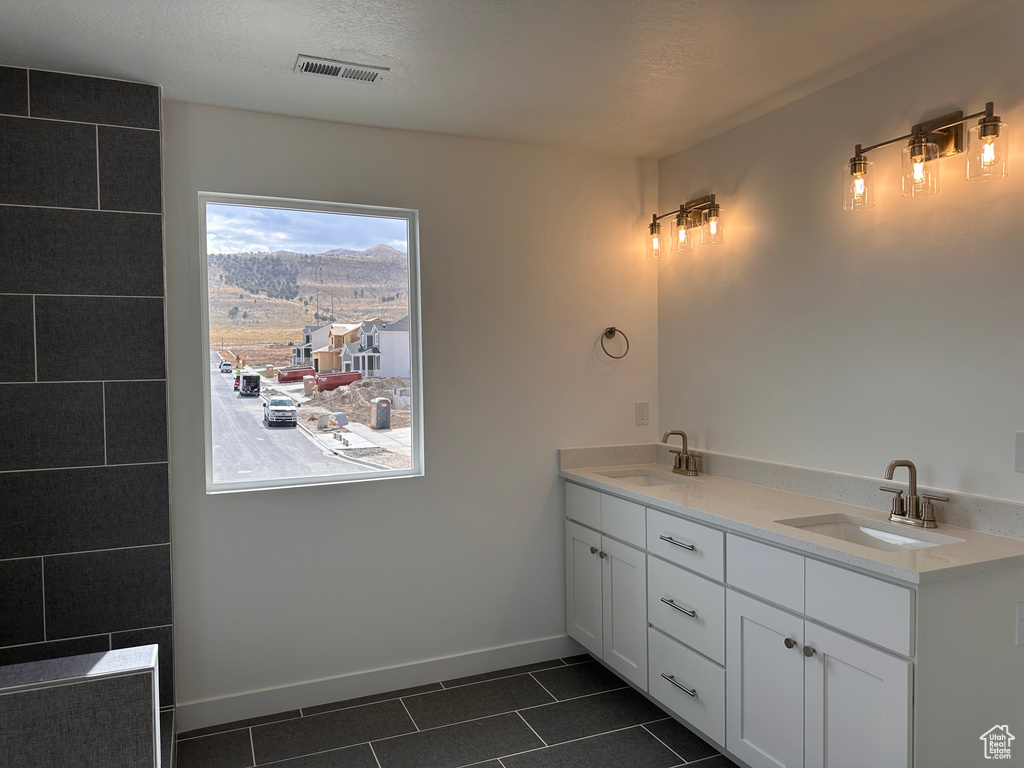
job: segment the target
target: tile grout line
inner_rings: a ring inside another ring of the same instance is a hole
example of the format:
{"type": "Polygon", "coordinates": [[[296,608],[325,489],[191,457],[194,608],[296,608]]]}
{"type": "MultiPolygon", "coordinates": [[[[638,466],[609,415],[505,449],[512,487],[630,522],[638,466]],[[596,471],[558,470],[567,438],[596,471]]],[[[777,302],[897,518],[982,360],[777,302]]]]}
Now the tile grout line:
{"type": "Polygon", "coordinates": [[[252,727],[248,727],[250,746],[253,762],[253,766],[255,766],[257,761],[256,760],[254,742],[253,731],[252,727]]]}
{"type": "Polygon", "coordinates": [[[37,472],[60,471],[90,469],[96,469],[122,467],[164,465],[169,464],[168,460],[158,462],[146,462],[104,465],[88,465],[72,466],[52,467],[0,470],[0,475],[5,474],[11,474],[23,472],[37,472]]]}
{"type": "Polygon", "coordinates": [[[382,768],[378,757],[373,747],[373,742],[367,742],[368,745],[371,751],[371,753],[378,768],[382,768]]]}
{"type": "Polygon", "coordinates": [[[535,677],[534,677],[533,673],[529,673],[529,677],[549,695],[552,699],[552,703],[556,703],[560,700],[555,696],[535,677]]]}
{"type": "MultiPolygon", "coordinates": [[[[63,642],[109,636],[112,643],[112,634],[119,634],[123,632],[131,632],[170,627],[174,625],[166,624],[164,625],[156,625],[148,627],[135,628],[130,630],[120,630],[113,632],[104,632],[88,635],[84,635],[67,638],[55,638],[51,640],[38,641],[30,643],[23,643],[11,645],[7,645],[0,647],[0,651],[4,651],[16,648],[24,648],[43,645],[49,643],[63,642]]],[[[53,557],[58,555],[35,556],[38,557],[53,557]]],[[[36,559],[31,557],[15,559],[36,559]]]]}
{"type": "Polygon", "coordinates": [[[3,117],[14,117],[22,119],[31,119],[36,121],[54,123],[80,125],[115,128],[130,130],[144,131],[152,133],[159,133],[161,128],[148,128],[141,126],[123,125],[100,123],[56,117],[44,117],[28,115],[22,115],[4,114],[3,117]]]}
{"type": "Polygon", "coordinates": [[[404,699],[400,697],[398,699],[407,715],[415,728],[416,728],[416,732],[420,732],[421,730],[405,704],[404,699]]]}
{"type": "Polygon", "coordinates": [[[43,632],[43,642],[47,642],[46,611],[46,601],[45,578],[45,556],[40,556],[41,582],[42,604],[43,632]]]}
{"type": "Polygon", "coordinates": [[[96,151],[95,155],[96,159],[96,181],[97,201],[96,210],[102,210],[100,182],[100,169],[99,146],[99,125],[95,123],[95,147],[96,151]]]}
{"type": "Polygon", "coordinates": [[[543,739],[523,716],[521,712],[517,710],[515,714],[516,714],[528,728],[540,741],[544,747],[549,747],[548,743],[543,739]]]}
{"type": "Polygon", "coordinates": [[[11,203],[0,203],[0,208],[28,208],[33,209],[56,210],[81,211],[86,212],[114,214],[126,214],[152,216],[160,216],[163,214],[158,212],[135,211],[108,209],[83,208],[68,206],[55,206],[35,205],[11,203]]]}
{"type": "MultiPolygon", "coordinates": [[[[32,293],[13,291],[0,291],[0,295],[7,295],[11,296],[24,295],[29,295],[58,298],[82,298],[91,299],[102,298],[125,299],[165,299],[163,295],[108,294],[93,293],[89,294],[52,293],[42,292],[32,293]]],[[[139,379],[124,379],[128,381],[134,381],[139,379]]]]}
{"type": "Polygon", "coordinates": [[[664,746],[674,755],[685,764],[686,760],[649,729],[647,728],[648,722],[639,726],[658,742],[664,746]]]}
{"type": "MultiPolygon", "coordinates": [[[[160,547],[168,547],[171,542],[164,542],[155,544],[138,545],[92,550],[77,551],[64,553],[58,553],[43,555],[0,559],[0,562],[8,562],[19,560],[35,559],[37,557],[66,557],[78,555],[147,548],[160,547]]],[[[85,635],[79,637],[87,637],[93,635],[85,635]]],[[[135,631],[133,630],[117,630],[120,631],[135,631]]],[[[21,644],[24,645],[31,645],[32,643],[21,644]]],[[[168,625],[154,625],[157,626],[170,626],[168,625]]]]}
{"type": "Polygon", "coordinates": [[[106,417],[106,405],[105,388],[106,382],[102,382],[102,394],[103,416],[103,433],[104,455],[104,466],[108,466],[107,449],[107,440],[106,417]]]}
{"type": "Polygon", "coordinates": [[[26,117],[32,117],[31,112],[31,70],[26,68],[26,96],[27,100],[26,109],[27,112],[26,117]]]}

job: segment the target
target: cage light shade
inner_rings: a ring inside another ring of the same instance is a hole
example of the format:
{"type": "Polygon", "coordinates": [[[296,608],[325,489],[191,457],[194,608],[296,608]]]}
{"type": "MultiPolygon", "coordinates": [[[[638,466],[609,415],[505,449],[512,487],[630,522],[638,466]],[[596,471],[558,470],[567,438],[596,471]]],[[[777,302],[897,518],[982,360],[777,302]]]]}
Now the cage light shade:
{"type": "Polygon", "coordinates": [[[1002,179],[1008,175],[1007,158],[1008,151],[1007,124],[995,121],[983,121],[978,125],[971,127],[968,132],[968,156],[967,179],[972,180],[981,180],[1002,179]]]}
{"type": "Polygon", "coordinates": [[[684,214],[676,215],[673,231],[672,251],[681,253],[691,251],[694,237],[692,229],[692,223],[688,216],[684,214]]]}
{"type": "Polygon", "coordinates": [[[927,142],[920,138],[914,138],[902,153],[903,197],[919,197],[934,194],[939,191],[939,165],[936,161],[939,156],[938,144],[931,142],[927,142]]]}
{"type": "Polygon", "coordinates": [[[849,163],[843,166],[843,210],[860,210],[874,207],[874,164],[861,156],[852,158],[849,163]]]}
{"type": "Polygon", "coordinates": [[[719,245],[725,243],[725,223],[724,214],[720,206],[716,205],[711,205],[703,211],[702,218],[702,226],[701,239],[703,245],[719,245]]]}
{"type": "Polygon", "coordinates": [[[664,244],[661,232],[661,228],[660,224],[656,222],[652,222],[648,227],[647,244],[647,254],[649,258],[659,258],[664,250],[664,244]]]}

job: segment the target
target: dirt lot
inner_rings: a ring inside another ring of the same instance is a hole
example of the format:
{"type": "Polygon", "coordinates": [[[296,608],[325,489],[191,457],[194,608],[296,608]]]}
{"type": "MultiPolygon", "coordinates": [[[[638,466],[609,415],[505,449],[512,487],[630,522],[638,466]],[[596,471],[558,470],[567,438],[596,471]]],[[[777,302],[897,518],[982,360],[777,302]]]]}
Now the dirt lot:
{"type": "Polygon", "coordinates": [[[291,365],[291,347],[284,343],[236,343],[223,346],[219,344],[211,344],[211,350],[219,352],[223,358],[237,364],[239,358],[245,358],[246,364],[256,367],[262,367],[269,364],[281,367],[291,365]]]}
{"type": "MultiPolygon", "coordinates": [[[[387,397],[392,400],[391,428],[411,427],[411,410],[407,407],[401,407],[394,403],[394,390],[407,388],[411,385],[408,379],[396,377],[382,379],[365,379],[337,389],[317,394],[299,407],[299,418],[305,423],[310,421],[315,422],[318,416],[328,413],[343,412],[349,420],[369,425],[371,413],[371,399],[378,397],[387,397]]],[[[315,429],[314,423],[310,428],[315,429]]]]}

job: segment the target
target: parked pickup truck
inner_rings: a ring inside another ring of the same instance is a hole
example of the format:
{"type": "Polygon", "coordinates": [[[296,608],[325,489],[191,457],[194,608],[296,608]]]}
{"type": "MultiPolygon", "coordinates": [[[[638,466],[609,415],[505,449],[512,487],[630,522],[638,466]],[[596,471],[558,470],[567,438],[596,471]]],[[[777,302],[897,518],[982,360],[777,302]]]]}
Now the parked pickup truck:
{"type": "Polygon", "coordinates": [[[220,372],[225,373],[232,373],[233,367],[231,363],[226,360],[222,360],[219,367],[220,372]]]}
{"type": "Polygon", "coordinates": [[[260,374],[244,373],[240,376],[239,396],[259,396],[260,392],[260,374]]]}
{"type": "Polygon", "coordinates": [[[302,381],[304,376],[312,376],[316,374],[315,369],[311,366],[293,366],[277,370],[277,382],[282,383],[296,381],[302,381]]]}
{"type": "Polygon", "coordinates": [[[352,383],[362,379],[362,374],[359,372],[348,372],[344,373],[317,373],[315,379],[318,392],[329,391],[352,383]]]}
{"type": "Polygon", "coordinates": [[[264,423],[268,426],[276,424],[284,424],[297,425],[297,408],[291,397],[274,395],[263,405],[264,417],[263,415],[264,423]]]}

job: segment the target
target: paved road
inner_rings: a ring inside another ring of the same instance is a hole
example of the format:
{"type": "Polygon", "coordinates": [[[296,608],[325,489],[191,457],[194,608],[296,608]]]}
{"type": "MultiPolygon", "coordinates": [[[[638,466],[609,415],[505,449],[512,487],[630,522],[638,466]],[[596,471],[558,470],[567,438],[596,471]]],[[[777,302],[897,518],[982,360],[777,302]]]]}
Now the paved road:
{"type": "Polygon", "coordinates": [[[240,397],[233,389],[233,375],[219,372],[220,356],[215,352],[210,353],[211,403],[213,447],[213,478],[215,483],[322,476],[365,471],[365,466],[353,464],[319,447],[298,427],[265,426],[263,422],[263,400],[258,397],[240,397]]]}

